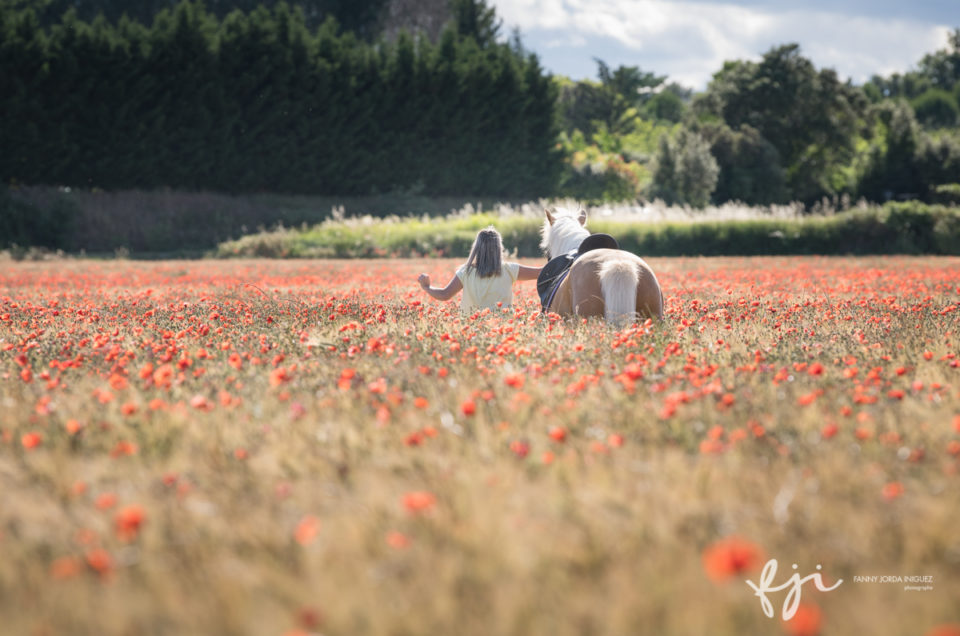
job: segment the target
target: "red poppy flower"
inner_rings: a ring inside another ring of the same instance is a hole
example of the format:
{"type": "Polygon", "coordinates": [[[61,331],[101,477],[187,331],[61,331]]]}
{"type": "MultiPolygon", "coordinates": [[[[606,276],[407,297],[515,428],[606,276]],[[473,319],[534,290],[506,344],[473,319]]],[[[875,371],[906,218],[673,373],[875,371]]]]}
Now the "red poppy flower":
{"type": "Polygon", "coordinates": [[[305,546],[313,542],[316,538],[319,532],[321,524],[320,520],[316,517],[312,515],[305,515],[298,523],[294,531],[294,537],[297,543],[305,546]]]}
{"type": "Polygon", "coordinates": [[[791,619],[783,622],[784,630],[791,636],[816,636],[820,633],[822,625],[822,613],[819,607],[811,603],[801,602],[797,607],[795,614],[791,619]]]}
{"type": "Polygon", "coordinates": [[[902,483],[896,481],[887,483],[883,486],[882,491],[883,498],[889,501],[893,500],[901,496],[904,492],[904,487],[902,483]]]}
{"type": "Polygon", "coordinates": [[[713,580],[717,582],[728,580],[743,573],[759,569],[763,558],[762,550],[755,544],[739,537],[733,536],[719,540],[708,546],[702,553],[702,562],[707,575],[713,580]]]}
{"type": "Polygon", "coordinates": [[[43,441],[43,437],[41,433],[37,432],[31,432],[21,435],[21,445],[27,450],[32,450],[40,446],[43,441]]]}
{"type": "Polygon", "coordinates": [[[146,518],[146,514],[142,506],[136,505],[131,505],[123,508],[117,512],[114,518],[116,534],[121,541],[130,541],[136,538],[146,518]]]}
{"type": "Polygon", "coordinates": [[[434,494],[426,491],[412,491],[403,495],[402,499],[402,503],[405,509],[411,513],[424,513],[429,511],[436,505],[436,498],[434,494]]]}

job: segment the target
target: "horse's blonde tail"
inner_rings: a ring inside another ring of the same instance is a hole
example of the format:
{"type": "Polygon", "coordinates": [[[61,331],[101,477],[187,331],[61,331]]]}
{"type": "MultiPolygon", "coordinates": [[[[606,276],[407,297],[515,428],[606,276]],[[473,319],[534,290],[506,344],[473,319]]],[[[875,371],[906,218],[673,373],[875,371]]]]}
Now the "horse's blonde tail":
{"type": "Polygon", "coordinates": [[[613,260],[602,263],[599,272],[600,285],[604,301],[605,320],[612,323],[622,323],[636,320],[636,303],[639,274],[635,263],[628,260],[613,260]]]}

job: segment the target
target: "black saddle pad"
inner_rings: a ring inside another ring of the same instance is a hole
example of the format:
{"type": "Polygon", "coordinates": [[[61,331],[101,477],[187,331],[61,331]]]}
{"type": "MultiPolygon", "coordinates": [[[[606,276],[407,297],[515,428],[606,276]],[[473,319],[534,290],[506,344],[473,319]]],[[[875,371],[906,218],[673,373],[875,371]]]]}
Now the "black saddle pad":
{"type": "Polygon", "coordinates": [[[579,254],[576,250],[551,259],[542,269],[537,280],[537,289],[541,302],[542,308],[545,312],[547,303],[552,294],[553,289],[562,279],[564,274],[570,267],[579,254]]]}

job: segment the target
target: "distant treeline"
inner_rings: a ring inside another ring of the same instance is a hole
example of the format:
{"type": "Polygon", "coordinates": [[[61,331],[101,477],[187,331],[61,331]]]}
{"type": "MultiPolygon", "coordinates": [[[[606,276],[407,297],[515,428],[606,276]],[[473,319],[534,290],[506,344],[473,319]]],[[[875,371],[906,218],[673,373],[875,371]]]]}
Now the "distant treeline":
{"type": "Polygon", "coordinates": [[[199,2],[181,2],[171,10],[163,9],[149,25],[124,18],[115,23],[102,18],[86,23],[73,11],[46,27],[32,9],[16,9],[9,1],[0,3],[0,177],[3,183],[46,184],[110,190],[168,188],[196,191],[355,194],[390,192],[531,197],[554,193],[563,161],[556,147],[555,87],[534,56],[523,51],[518,42],[501,43],[488,32],[469,33],[478,21],[453,20],[435,43],[401,34],[395,41],[367,42],[327,21],[315,31],[308,30],[302,11],[281,2],[246,13],[236,10],[220,20],[199,2]]]}
{"type": "Polygon", "coordinates": [[[925,55],[911,72],[886,78],[877,76],[861,87],[842,80],[833,69],[816,67],[794,43],[773,47],[758,61],[731,60],[724,63],[703,92],[693,93],[661,76],[630,65],[612,69],[599,60],[598,81],[562,82],[559,101],[562,141],[573,164],[562,185],[564,196],[592,200],[641,197],[697,207],[733,201],[759,205],[800,201],[811,207],[824,198],[843,196],[874,201],[919,199],[929,202],[955,202],[960,180],[960,31],[950,33],[946,47],[925,55]]]}

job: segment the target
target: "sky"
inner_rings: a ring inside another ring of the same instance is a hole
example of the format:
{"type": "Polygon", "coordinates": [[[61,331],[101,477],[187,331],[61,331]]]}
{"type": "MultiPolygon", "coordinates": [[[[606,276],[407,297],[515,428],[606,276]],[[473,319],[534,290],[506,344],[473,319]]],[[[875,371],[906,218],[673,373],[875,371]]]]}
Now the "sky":
{"type": "Polygon", "coordinates": [[[948,34],[960,25],[960,0],[487,0],[495,8],[507,34],[518,27],[524,47],[536,53],[547,71],[577,79],[597,79],[597,57],[612,67],[637,66],[699,91],[703,89],[726,60],[759,60],[765,52],[780,44],[799,43],[802,54],[820,68],[833,68],[842,79],[861,84],[877,73],[884,76],[913,69],[925,54],[946,47],[948,34]]]}

